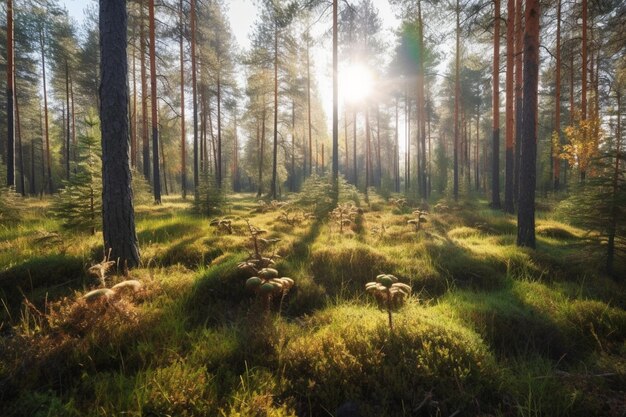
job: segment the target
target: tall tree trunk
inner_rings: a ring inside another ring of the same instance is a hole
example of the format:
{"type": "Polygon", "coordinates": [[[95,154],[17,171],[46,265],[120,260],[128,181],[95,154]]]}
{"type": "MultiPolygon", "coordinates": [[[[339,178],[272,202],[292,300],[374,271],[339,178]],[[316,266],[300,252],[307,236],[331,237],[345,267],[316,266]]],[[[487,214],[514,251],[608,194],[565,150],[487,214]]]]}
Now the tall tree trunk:
{"type": "Polygon", "coordinates": [[[353,184],[358,188],[358,178],[357,147],[357,116],[356,109],[353,109],[352,115],[353,117],[353,184]]]}
{"type": "Polygon", "coordinates": [[[425,89],[425,79],[424,60],[425,56],[422,13],[421,8],[421,1],[418,0],[417,6],[418,6],[419,53],[418,70],[418,118],[420,142],[421,149],[419,165],[419,187],[421,198],[427,198],[426,158],[426,112],[425,89]]]}
{"type": "Polygon", "coordinates": [[[514,48],[515,34],[515,4],[514,0],[507,0],[507,29],[506,38],[507,42],[506,63],[506,78],[505,82],[506,98],[506,129],[505,134],[506,138],[505,173],[505,190],[504,211],[510,213],[514,213],[514,191],[513,187],[514,181],[514,125],[515,121],[514,108],[514,72],[515,52],[514,48]]]}
{"type": "Polygon", "coordinates": [[[394,189],[396,193],[400,192],[399,164],[399,126],[398,97],[396,97],[395,102],[395,120],[394,155],[394,189]]]}
{"type": "Polygon", "coordinates": [[[332,181],[334,189],[334,201],[337,202],[339,190],[338,187],[338,168],[339,164],[338,143],[338,27],[337,23],[338,15],[338,0],[333,0],[333,104],[332,127],[332,181]]]}
{"type": "Polygon", "coordinates": [[[263,179],[264,157],[265,133],[266,110],[266,106],[265,95],[263,98],[263,105],[262,116],[261,129],[259,149],[259,155],[258,178],[258,185],[257,198],[262,196],[263,190],[263,179]]]}
{"type": "Polygon", "coordinates": [[[132,30],[132,71],[131,69],[132,77],[133,91],[132,106],[130,122],[131,133],[130,152],[131,167],[136,170],[137,162],[137,133],[138,129],[137,124],[137,98],[136,67],[136,44],[135,25],[133,25],[132,30]]]}
{"type": "Polygon", "coordinates": [[[31,137],[30,144],[30,169],[29,188],[31,196],[37,194],[36,186],[36,182],[35,175],[36,177],[35,168],[35,142],[34,137],[31,137]]]}
{"type": "Polygon", "coordinates": [[[140,72],[141,78],[142,98],[141,96],[142,104],[142,162],[143,174],[146,180],[149,182],[151,181],[151,175],[150,152],[148,130],[148,95],[146,61],[146,47],[145,24],[145,13],[144,0],[140,0],[139,4],[140,10],[140,62],[141,68],[140,72]]]}
{"type": "Polygon", "coordinates": [[[100,108],[102,147],[103,185],[102,201],[104,249],[106,254],[110,253],[110,259],[117,261],[120,268],[124,269],[139,265],[140,258],[134,220],[133,197],[129,159],[128,93],[127,74],[128,67],[126,50],[127,42],[127,13],[125,0],[100,0],[100,71],[101,75],[100,94],[100,108]]]}
{"type": "MultiPolygon", "coordinates": [[[[588,14],[588,4],[587,0],[582,0],[582,47],[581,45],[582,53],[582,61],[581,68],[582,66],[581,85],[581,120],[587,120],[587,68],[588,62],[587,58],[588,50],[587,24],[588,14]]],[[[581,172],[581,176],[584,176],[584,172],[581,172]]]]}
{"type": "Polygon", "coordinates": [[[7,42],[7,84],[6,88],[7,98],[7,181],[6,183],[8,187],[15,187],[15,151],[14,112],[13,103],[15,95],[14,88],[14,51],[13,28],[13,4],[12,0],[7,0],[7,24],[6,28],[7,42]]]}
{"type": "Polygon", "coordinates": [[[405,168],[405,191],[410,190],[411,186],[411,157],[410,159],[411,151],[411,101],[407,91],[408,87],[405,91],[406,110],[405,114],[406,120],[406,135],[405,168]]]}
{"type": "Polygon", "coordinates": [[[344,172],[345,178],[349,178],[349,150],[348,131],[348,127],[347,112],[344,108],[344,144],[345,148],[344,163],[344,172]]]}
{"type": "Polygon", "coordinates": [[[538,83],[539,51],[539,38],[540,4],[539,0],[528,0],[526,4],[524,44],[524,90],[523,127],[521,149],[520,184],[517,237],[517,245],[535,248],[535,198],[536,176],[537,103],[538,83]]]}
{"type": "Polygon", "coordinates": [[[71,147],[70,145],[71,139],[70,116],[70,100],[69,77],[69,68],[68,63],[66,58],[65,60],[65,73],[66,95],[66,104],[65,108],[67,113],[65,123],[66,121],[65,129],[66,127],[66,153],[65,157],[66,169],[66,178],[69,182],[70,176],[70,165],[71,155],[70,151],[71,147]]]}
{"type": "Polygon", "coordinates": [[[606,269],[609,274],[613,274],[615,244],[615,238],[617,230],[618,212],[617,208],[618,206],[617,201],[619,190],[620,162],[621,158],[621,94],[619,90],[616,92],[617,110],[616,145],[615,161],[612,182],[612,196],[610,216],[610,221],[608,231],[608,241],[607,250],[606,269]]]}
{"type": "Polygon", "coordinates": [[[273,154],[272,167],[272,178],[270,186],[270,196],[273,200],[277,198],[277,157],[278,135],[278,27],[275,21],[274,34],[274,102],[273,145],[273,149],[272,156],[273,154]]]}
{"type": "Polygon", "coordinates": [[[492,140],[492,185],[491,208],[500,209],[500,170],[499,165],[500,155],[499,149],[500,145],[499,134],[499,119],[500,115],[499,102],[499,79],[500,45],[500,0],[494,0],[495,11],[494,28],[494,46],[493,69],[493,117],[492,140]]]}
{"type": "Polygon", "coordinates": [[[157,91],[156,68],[156,50],[155,27],[155,21],[154,0],[149,0],[149,25],[150,47],[150,73],[151,95],[151,115],[153,162],[153,192],[156,205],[161,203],[161,182],[160,175],[159,152],[158,111],[157,91]]]}
{"type": "Polygon", "coordinates": [[[561,0],[557,0],[557,21],[556,44],[556,68],[555,81],[556,85],[555,98],[555,121],[554,130],[556,134],[557,146],[553,146],[553,150],[552,154],[553,160],[553,185],[554,191],[558,191],[560,186],[560,169],[561,161],[558,155],[560,146],[561,130],[561,49],[561,0]]]}
{"type": "MultiPolygon", "coordinates": [[[[220,57],[218,51],[217,64],[217,123],[217,129],[216,170],[216,178],[218,187],[221,188],[222,186],[222,139],[221,116],[221,66],[220,57]]],[[[218,34],[217,38],[218,46],[218,50],[220,40],[218,34]]]]}
{"type": "Polygon", "coordinates": [[[380,110],[378,104],[376,107],[376,118],[377,130],[376,149],[377,169],[375,182],[376,186],[380,187],[382,183],[382,166],[381,151],[380,128],[380,110]]]}
{"type": "Polygon", "coordinates": [[[514,182],[513,187],[514,197],[514,201],[517,205],[519,198],[520,164],[523,121],[523,27],[523,5],[522,0],[515,0],[515,29],[516,33],[515,44],[515,92],[515,134],[514,177],[513,175],[514,182]]]}
{"type": "MultiPolygon", "coordinates": [[[[309,37],[307,33],[306,55],[307,65],[307,107],[308,129],[308,162],[309,170],[308,175],[311,176],[312,174],[312,133],[311,110],[311,89],[310,62],[310,52],[309,37]]],[[[305,164],[306,167],[306,161],[305,164]]]]}
{"type": "Polygon", "coordinates": [[[71,110],[71,117],[72,139],[72,147],[73,151],[72,158],[75,164],[78,160],[77,138],[76,133],[75,112],[73,88],[73,83],[72,78],[70,73],[70,88],[71,110]]]}
{"type": "Polygon", "coordinates": [[[459,187],[458,156],[459,132],[459,113],[460,91],[460,7],[459,0],[456,0],[456,45],[455,68],[455,88],[454,111],[454,131],[453,162],[453,190],[454,200],[458,201],[459,187]]]}
{"type": "Polygon", "coordinates": [[[167,180],[167,173],[166,162],[165,157],[163,151],[163,145],[162,141],[159,142],[160,150],[160,155],[162,167],[163,184],[165,195],[169,195],[168,185],[167,180]]]}
{"type": "Polygon", "coordinates": [[[16,144],[18,153],[17,157],[17,161],[20,173],[18,182],[21,195],[24,196],[26,195],[25,187],[24,172],[24,159],[23,150],[22,133],[19,106],[18,97],[15,93],[15,103],[16,125],[16,136],[17,142],[16,144]]]}
{"type": "Polygon", "coordinates": [[[239,170],[239,148],[237,130],[237,111],[236,107],[233,111],[233,133],[233,168],[232,172],[233,182],[233,192],[240,192],[241,188],[239,170]]]}
{"type": "Polygon", "coordinates": [[[190,0],[190,20],[191,42],[192,85],[192,97],[193,119],[193,132],[194,136],[193,143],[193,152],[194,158],[193,162],[194,190],[197,191],[199,180],[199,174],[198,123],[197,83],[197,73],[196,54],[195,50],[196,46],[196,19],[195,6],[196,0],[190,0]]]}
{"type": "Polygon", "coordinates": [[[46,65],[45,60],[45,38],[44,29],[42,28],[39,35],[40,40],[42,67],[43,96],[44,100],[44,130],[45,146],[46,172],[43,189],[47,187],[48,193],[52,194],[53,190],[53,186],[51,166],[50,149],[49,126],[48,110],[47,91],[46,65]]]}
{"type": "Polygon", "coordinates": [[[368,189],[370,185],[370,177],[371,167],[370,163],[371,159],[371,152],[370,145],[371,141],[369,119],[369,108],[366,104],[365,113],[365,119],[366,141],[366,149],[365,156],[366,162],[365,166],[366,170],[365,175],[365,191],[366,197],[368,194],[368,189]]]}
{"type": "Polygon", "coordinates": [[[187,194],[187,179],[186,156],[186,141],[185,118],[185,98],[184,55],[184,17],[183,12],[184,0],[180,0],[179,7],[179,22],[180,26],[179,43],[180,67],[180,79],[181,121],[181,191],[183,199],[185,199],[187,194]]]}

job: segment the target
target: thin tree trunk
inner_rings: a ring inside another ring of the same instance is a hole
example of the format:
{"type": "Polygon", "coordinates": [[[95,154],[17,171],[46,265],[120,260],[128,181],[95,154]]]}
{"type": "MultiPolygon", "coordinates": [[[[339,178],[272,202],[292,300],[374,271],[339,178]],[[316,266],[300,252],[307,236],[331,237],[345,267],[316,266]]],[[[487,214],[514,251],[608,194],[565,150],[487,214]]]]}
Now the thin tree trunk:
{"type": "Polygon", "coordinates": [[[307,34],[306,54],[307,66],[307,100],[308,134],[308,154],[309,176],[313,175],[312,174],[312,134],[311,111],[311,104],[310,67],[310,51],[309,38],[307,34]]]}
{"type": "Polygon", "coordinates": [[[183,199],[185,199],[187,194],[187,179],[186,156],[185,104],[185,100],[184,53],[184,21],[183,10],[184,0],[180,0],[179,9],[179,19],[180,29],[179,44],[180,66],[180,84],[181,116],[180,120],[181,126],[181,191],[183,199]]]}
{"type": "Polygon", "coordinates": [[[140,10],[140,62],[141,68],[140,72],[141,78],[142,98],[142,162],[143,174],[146,180],[150,183],[151,179],[150,150],[148,132],[148,95],[146,61],[146,47],[145,24],[145,15],[144,0],[140,0],[139,4],[140,10]]]}
{"type": "Polygon", "coordinates": [[[263,190],[263,180],[264,156],[265,134],[266,108],[265,95],[263,98],[263,104],[262,119],[260,141],[259,161],[258,172],[258,185],[257,198],[262,196],[263,190]]]}
{"type": "Polygon", "coordinates": [[[517,245],[535,248],[535,198],[536,176],[537,103],[538,83],[539,51],[539,35],[540,5],[539,0],[528,0],[526,4],[524,44],[524,92],[523,127],[521,148],[520,187],[518,219],[517,245]]]}
{"type": "MultiPolygon", "coordinates": [[[[222,139],[221,116],[221,64],[219,55],[218,54],[217,73],[217,131],[216,170],[216,178],[218,187],[221,188],[222,186],[222,139]]],[[[220,40],[218,34],[218,49],[220,40]]]]}
{"type": "Polygon", "coordinates": [[[459,0],[456,0],[456,45],[455,68],[455,89],[454,112],[454,125],[453,168],[453,190],[454,200],[458,202],[459,186],[458,157],[459,131],[459,112],[460,90],[460,7],[459,0]]]}
{"type": "Polygon", "coordinates": [[[606,268],[608,273],[612,275],[613,271],[615,244],[615,239],[617,228],[618,213],[617,210],[617,200],[619,189],[619,178],[620,172],[621,148],[621,95],[618,90],[616,96],[617,106],[617,117],[616,140],[616,147],[615,162],[612,183],[612,198],[610,216],[610,222],[608,230],[608,238],[607,253],[606,268]]]}
{"type": "Polygon", "coordinates": [[[339,165],[338,142],[338,88],[338,27],[337,23],[338,15],[338,0],[333,0],[333,104],[332,127],[332,179],[334,190],[334,201],[337,202],[339,190],[338,187],[338,169],[339,165]]]}
{"type": "Polygon", "coordinates": [[[133,197],[129,159],[128,93],[127,74],[128,66],[126,50],[127,40],[127,16],[125,0],[100,0],[100,71],[101,75],[100,94],[100,110],[102,141],[103,187],[102,201],[104,249],[105,253],[110,254],[110,259],[118,262],[118,267],[123,270],[139,265],[140,258],[134,221],[133,197]]]}
{"type": "Polygon", "coordinates": [[[75,120],[75,108],[74,104],[73,83],[72,78],[70,73],[70,88],[71,110],[71,118],[72,140],[72,147],[73,151],[72,158],[75,164],[77,163],[78,154],[77,149],[76,125],[75,120]]]}
{"type": "Polygon", "coordinates": [[[505,134],[506,138],[505,173],[505,190],[504,211],[510,213],[514,213],[514,192],[513,188],[514,180],[514,125],[515,121],[514,108],[514,72],[515,52],[514,48],[515,40],[515,4],[514,0],[507,0],[507,29],[506,38],[507,42],[506,65],[506,78],[505,82],[506,98],[506,129],[505,134]]]}
{"type": "Polygon", "coordinates": [[[270,195],[272,199],[277,199],[277,157],[278,135],[278,30],[277,23],[275,23],[274,34],[274,120],[273,127],[274,131],[273,138],[273,149],[272,156],[273,154],[272,167],[272,178],[270,186],[270,195]]]}
{"type": "Polygon", "coordinates": [[[515,7],[515,28],[516,32],[515,45],[515,94],[515,132],[514,179],[513,189],[514,195],[514,203],[517,204],[519,199],[520,164],[522,135],[523,123],[523,29],[523,5],[522,0],[516,0],[515,7]]]}
{"type": "Polygon", "coordinates": [[[67,59],[65,59],[65,73],[66,95],[66,118],[65,122],[66,134],[66,153],[65,157],[66,169],[66,178],[69,182],[70,176],[70,165],[71,155],[70,151],[71,147],[70,144],[71,140],[70,117],[70,102],[69,79],[69,69],[67,59]]]}
{"type": "Polygon", "coordinates": [[[15,153],[14,110],[13,103],[15,95],[14,88],[14,51],[13,28],[13,4],[12,0],[7,0],[7,24],[6,28],[7,42],[7,67],[6,71],[7,77],[7,84],[6,88],[7,100],[7,178],[6,186],[10,187],[15,187],[15,153]]]}
{"type": "Polygon", "coordinates": [[[556,133],[557,146],[553,146],[553,150],[552,154],[553,160],[553,185],[554,191],[558,191],[560,187],[560,171],[561,161],[558,154],[560,146],[561,130],[561,49],[561,0],[557,0],[557,21],[556,44],[556,68],[555,81],[556,85],[555,98],[555,115],[554,130],[556,133]]]}
{"type": "MultiPolygon", "coordinates": [[[[587,47],[588,40],[587,36],[588,4],[587,0],[582,0],[582,44],[581,48],[582,52],[582,61],[581,68],[582,66],[581,85],[581,120],[587,120],[587,66],[588,65],[587,54],[588,52],[587,47]]],[[[584,171],[581,171],[581,177],[584,177],[584,171]]]]}
{"type": "Polygon", "coordinates": [[[499,148],[500,144],[499,135],[499,119],[500,115],[499,102],[499,77],[500,31],[500,0],[494,0],[495,9],[494,32],[494,47],[493,70],[493,112],[492,145],[492,185],[491,208],[500,209],[500,187],[499,148]]]}
{"type": "Polygon", "coordinates": [[[132,37],[131,43],[132,55],[132,69],[133,97],[131,105],[130,124],[130,135],[131,133],[130,152],[131,168],[136,168],[137,144],[137,112],[136,75],[136,44],[135,25],[132,25],[131,37],[132,37]]]}
{"type": "Polygon", "coordinates": [[[379,188],[382,183],[382,166],[381,151],[380,128],[380,110],[378,104],[376,107],[376,113],[377,135],[377,145],[376,149],[377,167],[377,174],[376,172],[377,177],[375,183],[379,188]]]}
{"type": "Polygon", "coordinates": [[[357,116],[356,109],[354,109],[352,114],[353,116],[353,184],[358,188],[358,178],[357,147],[357,116]]]}
{"type": "Polygon", "coordinates": [[[49,193],[52,194],[53,190],[52,174],[51,169],[50,149],[49,126],[47,95],[47,85],[45,55],[45,44],[44,29],[40,29],[40,40],[41,53],[42,67],[43,96],[44,100],[44,128],[45,150],[45,157],[46,163],[44,184],[42,187],[42,192],[47,187],[49,193]]]}
{"type": "Polygon", "coordinates": [[[395,192],[398,193],[400,192],[399,164],[399,126],[398,97],[396,97],[395,104],[395,132],[394,155],[394,173],[395,181],[394,179],[395,188],[395,192]]]}
{"type": "Polygon", "coordinates": [[[155,27],[155,21],[154,0],[149,0],[149,25],[150,47],[150,72],[151,94],[151,115],[153,162],[153,192],[156,205],[161,203],[161,182],[160,175],[159,152],[158,111],[157,91],[156,70],[156,50],[155,27]]]}
{"type": "Polygon", "coordinates": [[[196,41],[196,26],[195,19],[196,21],[195,4],[196,0],[190,0],[190,20],[191,42],[192,83],[192,92],[193,124],[194,139],[193,140],[193,150],[194,158],[193,162],[194,190],[197,191],[199,180],[199,165],[198,132],[197,85],[196,51],[195,53],[196,41]]]}
{"type": "Polygon", "coordinates": [[[426,160],[426,116],[425,86],[424,53],[425,49],[424,47],[423,26],[421,6],[421,1],[417,1],[418,11],[419,49],[420,53],[418,71],[418,119],[420,140],[421,148],[419,167],[419,182],[420,194],[423,199],[427,198],[426,160]]]}
{"type": "Polygon", "coordinates": [[[22,196],[26,195],[25,187],[24,172],[24,159],[23,150],[22,133],[19,106],[18,97],[15,93],[15,106],[16,122],[16,126],[17,152],[18,150],[17,161],[20,175],[19,176],[19,189],[22,196]]]}

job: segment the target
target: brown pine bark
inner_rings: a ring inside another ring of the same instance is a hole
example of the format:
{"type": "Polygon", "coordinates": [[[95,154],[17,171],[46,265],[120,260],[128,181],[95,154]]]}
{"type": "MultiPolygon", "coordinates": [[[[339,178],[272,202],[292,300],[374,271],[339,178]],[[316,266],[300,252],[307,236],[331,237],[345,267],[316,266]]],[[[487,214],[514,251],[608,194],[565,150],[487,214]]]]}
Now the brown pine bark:
{"type": "Polygon", "coordinates": [[[161,188],[160,169],[159,156],[160,148],[159,143],[158,120],[157,80],[156,79],[156,50],[155,27],[155,21],[154,0],[149,0],[149,17],[150,57],[150,73],[151,95],[151,117],[152,139],[153,173],[153,192],[156,205],[161,203],[161,188]]]}
{"type": "Polygon", "coordinates": [[[491,208],[500,209],[500,174],[499,161],[500,157],[499,152],[500,143],[499,136],[499,121],[500,115],[499,102],[499,74],[500,34],[500,0],[494,0],[495,11],[494,28],[494,43],[493,74],[492,78],[493,86],[493,115],[492,138],[492,181],[491,208]]]}
{"type": "Polygon", "coordinates": [[[132,76],[133,92],[133,96],[131,105],[130,124],[131,135],[130,150],[131,167],[136,169],[137,159],[137,98],[136,67],[136,51],[135,49],[136,45],[135,24],[132,27],[132,38],[131,42],[132,48],[132,68],[131,72],[132,76]]]}
{"type": "Polygon", "coordinates": [[[44,185],[42,187],[42,192],[47,187],[49,193],[52,194],[53,190],[53,185],[51,167],[50,149],[49,126],[47,90],[46,66],[45,55],[45,37],[44,28],[42,27],[39,34],[39,38],[41,51],[42,69],[43,94],[44,102],[44,127],[45,149],[45,154],[46,164],[44,185]]]}
{"type": "Polygon", "coordinates": [[[25,187],[24,170],[24,161],[23,150],[22,133],[19,106],[18,97],[15,93],[15,108],[16,122],[15,126],[16,130],[16,141],[17,153],[17,162],[19,169],[19,178],[18,180],[19,190],[22,196],[26,195],[25,187]]]}
{"type": "MultiPolygon", "coordinates": [[[[582,86],[581,97],[581,120],[587,120],[587,68],[588,62],[587,58],[588,50],[587,28],[588,10],[588,5],[587,0],[582,0],[582,52],[582,63],[581,65],[582,69],[581,82],[582,86]]],[[[584,177],[584,172],[581,172],[581,177],[584,177]]]]}
{"type": "Polygon", "coordinates": [[[143,174],[146,180],[150,182],[151,178],[150,151],[148,133],[148,92],[147,81],[146,58],[146,47],[145,24],[145,13],[144,0],[140,0],[139,4],[140,10],[140,67],[141,84],[142,118],[142,162],[143,174]]]}
{"type": "Polygon", "coordinates": [[[454,200],[458,201],[459,187],[458,154],[459,136],[459,112],[460,90],[460,7],[459,0],[456,0],[456,45],[455,68],[455,89],[454,112],[454,135],[453,158],[453,190],[454,200]]]}
{"type": "Polygon", "coordinates": [[[186,141],[185,118],[185,98],[184,55],[184,21],[183,10],[184,0],[180,0],[179,7],[179,23],[180,27],[179,42],[180,70],[180,80],[181,122],[181,191],[183,199],[185,199],[187,194],[187,184],[186,151],[186,141]]]}
{"type": "Polygon", "coordinates": [[[199,182],[199,152],[198,123],[198,112],[197,89],[197,74],[196,51],[196,15],[195,8],[196,0],[190,0],[190,18],[191,46],[192,82],[192,98],[193,120],[193,132],[194,136],[193,143],[193,166],[194,186],[194,190],[197,190],[199,182]]]}
{"type": "MultiPolygon", "coordinates": [[[[555,101],[555,122],[554,130],[557,136],[558,145],[560,145],[561,129],[561,58],[561,0],[557,0],[557,22],[556,43],[555,84],[556,82],[555,101]]],[[[558,153],[558,149],[553,149],[552,153],[553,161],[553,187],[555,191],[558,191],[560,187],[560,168],[561,162],[558,153]]]]}
{"type": "Polygon", "coordinates": [[[427,199],[427,186],[426,163],[426,109],[425,92],[424,47],[423,26],[421,6],[421,1],[418,1],[418,37],[420,55],[418,63],[418,87],[417,96],[418,106],[419,142],[418,148],[421,148],[421,152],[419,152],[419,187],[420,195],[423,199],[427,199]]]}
{"type": "Polygon", "coordinates": [[[537,129],[537,105],[539,61],[539,38],[540,0],[527,0],[525,18],[524,51],[524,92],[523,125],[521,149],[519,206],[518,211],[517,245],[535,248],[535,197],[536,175],[537,129]]]}
{"type": "Polygon", "coordinates": [[[516,0],[515,7],[515,30],[516,34],[515,43],[515,99],[515,130],[514,181],[513,188],[514,196],[513,196],[515,204],[517,204],[519,196],[520,157],[520,146],[522,138],[523,112],[523,20],[523,5],[522,0],[516,0]]]}
{"type": "Polygon", "coordinates": [[[338,188],[338,166],[339,168],[338,131],[338,27],[337,23],[338,15],[338,0],[333,0],[333,104],[332,127],[332,173],[333,193],[334,201],[337,202],[339,189],[338,188]]]}
{"type": "Polygon", "coordinates": [[[506,36],[507,44],[505,89],[506,91],[506,130],[505,134],[506,138],[505,173],[505,190],[504,211],[510,213],[514,213],[514,192],[513,188],[514,178],[514,125],[515,121],[514,108],[514,93],[513,89],[514,83],[514,62],[515,52],[514,48],[515,30],[515,4],[514,0],[507,0],[507,32],[506,36]]]}
{"type": "Polygon", "coordinates": [[[275,22],[274,33],[274,114],[273,131],[272,172],[272,177],[270,187],[270,196],[273,200],[277,198],[277,158],[278,136],[278,29],[277,22],[275,22]]]}
{"type": "Polygon", "coordinates": [[[100,38],[100,72],[101,76],[100,93],[100,109],[102,144],[103,188],[102,200],[103,204],[103,233],[105,253],[110,254],[110,259],[118,262],[118,267],[124,270],[139,265],[140,258],[134,221],[133,196],[131,185],[131,174],[129,160],[129,134],[128,105],[129,96],[127,80],[128,60],[126,52],[127,40],[127,16],[125,0],[100,0],[99,16],[100,38]]]}

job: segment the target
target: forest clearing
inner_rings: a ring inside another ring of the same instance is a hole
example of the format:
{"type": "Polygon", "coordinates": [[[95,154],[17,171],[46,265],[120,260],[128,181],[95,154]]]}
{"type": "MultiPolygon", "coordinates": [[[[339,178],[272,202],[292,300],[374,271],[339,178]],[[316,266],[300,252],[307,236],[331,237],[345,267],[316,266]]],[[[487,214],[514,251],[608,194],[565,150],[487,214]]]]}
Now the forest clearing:
{"type": "Polygon", "coordinates": [[[59,232],[58,222],[44,218],[47,202],[29,201],[20,227],[2,230],[2,263],[3,321],[16,327],[3,326],[1,380],[7,415],[206,415],[249,416],[332,415],[346,402],[356,404],[365,416],[450,415],[460,409],[464,415],[588,415],[619,416],[624,411],[626,300],[625,287],[600,273],[585,232],[560,221],[551,209],[538,214],[538,251],[516,247],[514,216],[490,210],[484,200],[444,201],[430,208],[427,222],[417,231],[410,221],[413,209],[370,195],[369,204],[355,191],[363,213],[341,228],[337,221],[303,216],[324,195],[307,195],[291,195],[287,205],[258,204],[254,198],[239,194],[231,196],[222,221],[230,220],[231,229],[210,225],[209,218],[194,216],[189,203],[179,198],[165,198],[161,206],[137,206],[137,231],[145,266],[131,270],[127,277],[106,274],[105,287],[130,279],[143,283],[138,292],[87,302],[82,298],[89,289],[100,287],[99,278],[85,271],[102,253],[101,237],[59,232]],[[266,258],[276,254],[274,269],[296,282],[283,300],[272,299],[269,312],[245,284],[252,273],[237,266],[255,255],[248,224],[266,231],[260,251],[266,258]],[[386,314],[365,291],[365,284],[384,272],[413,287],[410,299],[393,313],[394,329],[390,331],[386,314]]]}
{"type": "Polygon", "coordinates": [[[0,417],[129,416],[142,417],[463,417],[626,417],[626,158],[624,154],[623,101],[626,85],[626,3],[621,0],[96,0],[8,0],[0,2],[0,73],[0,166],[0,417]]]}

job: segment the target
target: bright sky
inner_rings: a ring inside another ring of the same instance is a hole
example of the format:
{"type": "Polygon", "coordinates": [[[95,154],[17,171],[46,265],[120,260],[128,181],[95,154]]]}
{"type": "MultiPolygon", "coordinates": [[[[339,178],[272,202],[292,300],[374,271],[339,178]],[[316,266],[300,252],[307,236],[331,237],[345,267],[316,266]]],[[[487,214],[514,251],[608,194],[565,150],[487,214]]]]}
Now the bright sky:
{"type": "MultiPolygon", "coordinates": [[[[323,106],[330,126],[332,110],[332,63],[331,38],[322,40],[314,51],[312,62],[315,67],[314,72],[323,102],[323,106]]],[[[230,20],[231,28],[241,49],[245,51],[250,45],[249,37],[253,30],[253,26],[257,17],[257,8],[252,0],[232,0],[226,4],[228,8],[227,14],[230,20]]],[[[378,9],[382,20],[384,37],[391,42],[394,38],[393,32],[398,26],[400,21],[396,17],[392,8],[387,0],[375,0],[374,4],[378,9]]],[[[64,4],[71,16],[79,23],[84,19],[84,11],[88,4],[97,4],[97,0],[60,0],[60,4],[64,4]]],[[[331,19],[329,7],[324,18],[319,21],[318,34],[330,29],[331,19]]]]}

